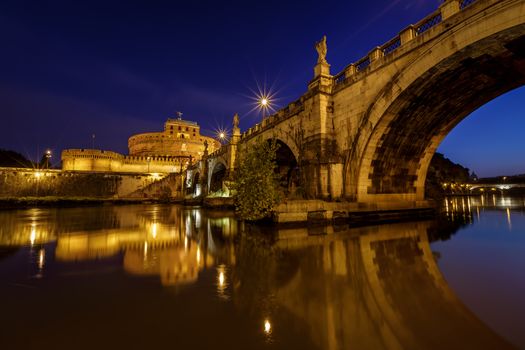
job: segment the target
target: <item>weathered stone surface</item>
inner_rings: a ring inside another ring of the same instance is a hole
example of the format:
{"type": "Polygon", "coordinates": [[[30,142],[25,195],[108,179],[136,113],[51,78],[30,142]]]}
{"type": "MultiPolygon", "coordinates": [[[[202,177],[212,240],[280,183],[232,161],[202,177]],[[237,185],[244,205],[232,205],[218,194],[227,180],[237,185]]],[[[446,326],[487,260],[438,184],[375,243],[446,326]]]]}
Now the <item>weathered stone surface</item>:
{"type": "Polygon", "coordinates": [[[19,168],[0,168],[0,198],[41,197],[52,197],[69,198],[80,197],[91,198],[112,199],[136,197],[135,194],[153,184],[162,181],[163,177],[149,174],[103,173],[79,172],[72,172],[57,170],[50,170],[19,168]]]}

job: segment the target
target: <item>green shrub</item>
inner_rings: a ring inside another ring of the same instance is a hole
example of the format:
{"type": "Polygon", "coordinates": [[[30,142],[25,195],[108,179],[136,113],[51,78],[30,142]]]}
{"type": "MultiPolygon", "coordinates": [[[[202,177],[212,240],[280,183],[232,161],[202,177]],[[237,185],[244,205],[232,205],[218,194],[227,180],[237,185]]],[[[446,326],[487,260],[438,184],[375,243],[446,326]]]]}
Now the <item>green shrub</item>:
{"type": "Polygon", "coordinates": [[[259,220],[269,216],[272,212],[275,205],[279,203],[281,196],[279,185],[279,178],[275,170],[277,166],[276,161],[276,152],[278,148],[278,144],[274,141],[266,142],[262,141],[248,147],[245,153],[239,155],[236,171],[236,178],[233,187],[235,193],[234,200],[237,215],[244,220],[259,220]]]}

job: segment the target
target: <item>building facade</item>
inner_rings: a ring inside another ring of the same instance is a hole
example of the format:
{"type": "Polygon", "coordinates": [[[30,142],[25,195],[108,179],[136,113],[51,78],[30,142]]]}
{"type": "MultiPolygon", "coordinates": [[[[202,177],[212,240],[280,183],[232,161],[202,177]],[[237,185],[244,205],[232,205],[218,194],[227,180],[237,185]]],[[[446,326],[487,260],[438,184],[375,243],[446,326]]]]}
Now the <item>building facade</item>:
{"type": "Polygon", "coordinates": [[[137,173],[168,173],[179,172],[190,163],[200,160],[204,153],[207,142],[208,153],[220,148],[220,143],[214,139],[200,134],[200,127],[197,123],[180,119],[168,119],[164,126],[164,131],[160,132],[144,133],[131,136],[128,141],[129,155],[124,155],[112,151],[92,149],[68,149],[63,151],[61,157],[63,170],[76,171],[114,172],[137,173]]]}
{"type": "Polygon", "coordinates": [[[164,125],[164,131],[160,132],[143,133],[131,136],[128,141],[129,152],[130,156],[173,156],[177,157],[181,156],[186,157],[190,156],[194,159],[201,159],[205,148],[204,142],[208,142],[208,152],[210,153],[221,147],[220,143],[214,139],[200,134],[200,126],[195,122],[178,119],[168,119],[164,125]]]}

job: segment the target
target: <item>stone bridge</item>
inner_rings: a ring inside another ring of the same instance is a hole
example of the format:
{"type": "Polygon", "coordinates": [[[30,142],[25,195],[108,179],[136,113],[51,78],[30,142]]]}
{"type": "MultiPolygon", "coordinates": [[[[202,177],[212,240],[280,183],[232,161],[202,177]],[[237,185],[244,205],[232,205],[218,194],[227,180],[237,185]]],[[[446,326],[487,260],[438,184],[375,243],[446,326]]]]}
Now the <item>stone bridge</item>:
{"type": "Polygon", "coordinates": [[[473,191],[479,189],[487,189],[496,190],[496,189],[501,191],[506,190],[517,188],[525,188],[525,184],[519,183],[476,183],[474,184],[467,184],[466,187],[471,191],[473,191]]]}
{"type": "Polygon", "coordinates": [[[201,169],[199,181],[211,191],[217,190],[233,172],[235,155],[253,143],[275,138],[281,145],[277,158],[280,167],[288,167],[288,182],[293,181],[291,173],[295,171],[298,186],[307,198],[327,200],[342,200],[364,204],[395,203],[412,206],[424,205],[424,188],[428,166],[437,147],[447,134],[463,119],[476,109],[500,95],[525,84],[525,0],[447,0],[436,11],[417,23],[409,26],[388,42],[371,50],[367,56],[345,67],[343,71],[333,75],[322,51],[307,90],[300,98],[243,133],[236,128],[230,143],[208,157],[201,169]],[[202,173],[205,169],[206,175],[204,183],[202,173]]]}

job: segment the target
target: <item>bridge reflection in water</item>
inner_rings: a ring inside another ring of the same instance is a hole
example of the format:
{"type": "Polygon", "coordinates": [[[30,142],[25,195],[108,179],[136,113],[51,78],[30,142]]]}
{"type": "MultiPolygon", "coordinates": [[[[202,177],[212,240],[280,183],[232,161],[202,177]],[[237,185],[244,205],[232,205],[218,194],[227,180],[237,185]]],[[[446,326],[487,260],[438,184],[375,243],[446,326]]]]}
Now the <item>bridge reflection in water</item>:
{"type": "MultiPolygon", "coordinates": [[[[238,253],[239,262],[249,258],[263,260],[268,275],[262,278],[270,281],[264,299],[271,295],[276,304],[290,312],[294,319],[299,319],[318,347],[324,349],[496,349],[513,348],[486,326],[464,306],[450,290],[437,267],[435,258],[430,249],[427,232],[434,230],[434,223],[430,222],[392,224],[346,230],[331,236],[312,236],[279,240],[275,243],[278,253],[268,258],[257,246],[247,244],[238,253]]],[[[260,269],[250,269],[251,265],[239,263],[237,279],[242,280],[241,288],[233,293],[241,302],[252,299],[261,273],[260,269]]]]}
{"type": "MultiPolygon", "coordinates": [[[[460,349],[504,349],[513,347],[490,329],[467,309],[450,290],[437,267],[435,254],[431,251],[428,237],[436,236],[436,222],[411,222],[359,228],[333,227],[330,235],[312,235],[312,229],[292,229],[275,231],[272,239],[221,214],[163,206],[138,207],[63,209],[1,213],[2,221],[11,223],[0,231],[1,244],[5,246],[28,245],[31,252],[40,252],[36,259],[32,258],[42,278],[46,278],[44,259],[54,255],[49,264],[70,267],[81,261],[103,261],[119,255],[126,274],[136,276],[159,276],[163,286],[192,286],[202,283],[200,274],[207,270],[215,274],[216,282],[212,285],[220,303],[229,303],[242,314],[257,320],[261,332],[270,342],[268,346],[299,343],[305,348],[336,349],[460,349]],[[304,339],[286,339],[302,333],[304,339]],[[78,230],[82,225],[91,225],[88,230],[78,230]],[[80,218],[82,211],[87,218],[84,223],[80,218]],[[97,224],[91,223],[94,216],[99,219],[97,224]],[[76,224],[64,224],[77,218],[76,224]]],[[[227,334],[245,325],[239,324],[207,324],[205,309],[202,318],[194,328],[213,327],[227,334]]],[[[177,334],[178,339],[185,345],[184,334],[177,334]]],[[[200,300],[194,300],[196,308],[200,300]]]]}

